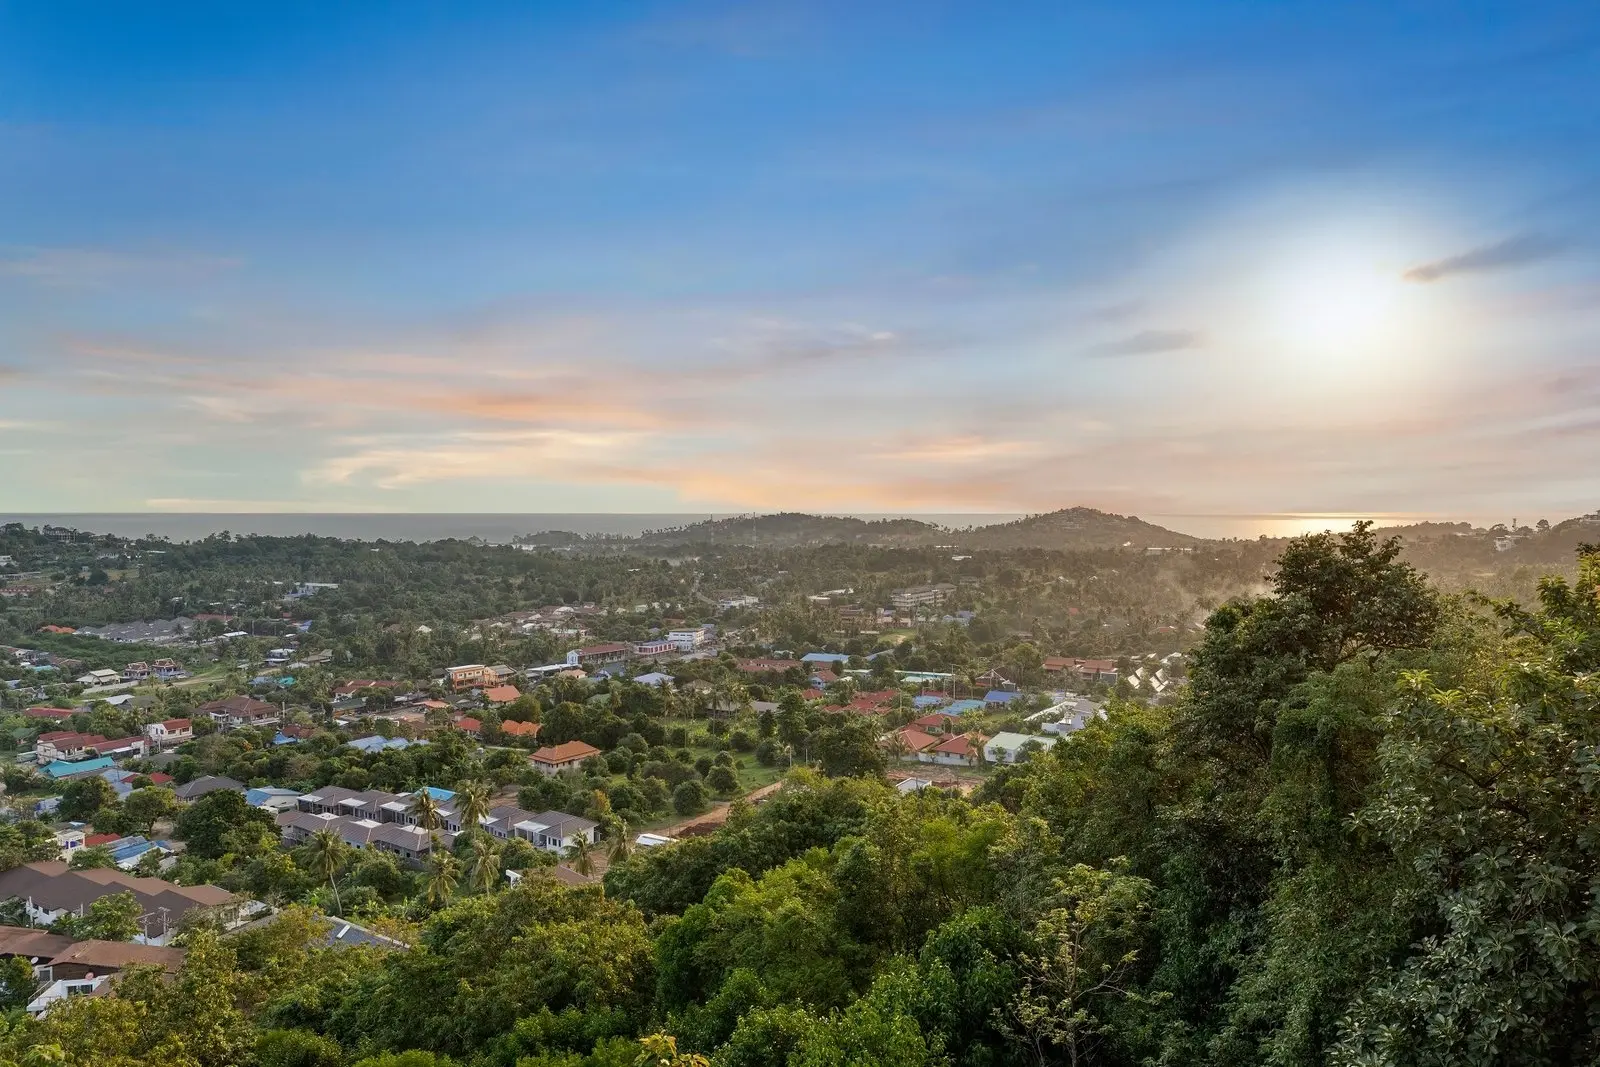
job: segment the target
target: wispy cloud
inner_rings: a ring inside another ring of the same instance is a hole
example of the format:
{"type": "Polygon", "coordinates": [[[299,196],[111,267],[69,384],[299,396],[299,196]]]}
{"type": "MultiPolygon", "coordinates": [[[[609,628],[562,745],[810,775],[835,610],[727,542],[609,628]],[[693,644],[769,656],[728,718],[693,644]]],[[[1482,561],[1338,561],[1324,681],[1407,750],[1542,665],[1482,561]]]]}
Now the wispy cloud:
{"type": "Polygon", "coordinates": [[[1160,354],[1199,348],[1204,344],[1204,336],[1200,332],[1186,329],[1150,329],[1141,331],[1126,337],[1096,345],[1090,351],[1092,355],[1099,357],[1123,357],[1160,354]]]}
{"type": "Polygon", "coordinates": [[[1526,234],[1508,238],[1501,241],[1408,269],[1403,276],[1406,280],[1419,283],[1431,283],[1456,275],[1488,272],[1518,267],[1545,260],[1559,253],[1562,248],[1561,243],[1538,234],[1526,234]]]}
{"type": "Polygon", "coordinates": [[[72,287],[143,281],[161,283],[190,281],[209,277],[242,266],[240,259],[187,252],[137,252],[90,248],[52,247],[29,247],[0,252],[0,275],[24,278],[43,284],[72,287]]]}

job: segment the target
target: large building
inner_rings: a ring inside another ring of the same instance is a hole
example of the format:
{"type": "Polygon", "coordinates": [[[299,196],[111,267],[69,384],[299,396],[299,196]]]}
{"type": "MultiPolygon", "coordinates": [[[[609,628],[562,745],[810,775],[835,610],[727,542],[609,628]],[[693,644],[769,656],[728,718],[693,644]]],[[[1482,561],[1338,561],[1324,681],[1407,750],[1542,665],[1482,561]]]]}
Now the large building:
{"type": "Polygon", "coordinates": [[[955,592],[955,586],[949,583],[937,583],[906,588],[894,591],[891,595],[891,602],[896,609],[910,610],[941,605],[955,592]]]}
{"type": "Polygon", "coordinates": [[[139,942],[158,945],[167,943],[185,917],[194,911],[216,917],[226,929],[241,924],[250,912],[260,908],[216,886],[182,886],[156,878],[141,878],[119,869],[99,868],[74,871],[63,861],[45,861],[26,864],[0,874],[0,900],[18,900],[29,920],[44,927],[68,915],[86,916],[90,905],[101,898],[129,891],[141,905],[139,942]]]}
{"type": "Polygon", "coordinates": [[[569,651],[566,656],[567,666],[584,668],[625,661],[631,656],[632,648],[629,644],[613,642],[587,646],[569,651]]]}
{"type": "MultiPolygon", "coordinates": [[[[358,791],[330,786],[299,798],[294,810],[281,813],[276,820],[286,844],[299,844],[319,830],[330,829],[347,843],[357,847],[373,847],[416,863],[431,854],[436,838],[440,848],[450,848],[465,828],[454,793],[433,789],[440,824],[432,830],[421,827],[413,810],[416,794],[394,794],[379,790],[358,791]]],[[[546,851],[561,853],[581,838],[592,844],[598,840],[598,823],[557,811],[531,813],[514,805],[504,804],[493,807],[480,827],[496,839],[520,838],[546,851]]]]}

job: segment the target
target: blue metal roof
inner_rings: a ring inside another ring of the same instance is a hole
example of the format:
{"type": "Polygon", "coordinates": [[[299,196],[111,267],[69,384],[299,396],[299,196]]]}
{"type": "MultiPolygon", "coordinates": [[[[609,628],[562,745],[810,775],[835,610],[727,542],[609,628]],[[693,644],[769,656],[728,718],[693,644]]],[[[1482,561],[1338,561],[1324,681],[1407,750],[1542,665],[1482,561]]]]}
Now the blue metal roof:
{"type": "Polygon", "coordinates": [[[833,663],[846,662],[850,658],[848,654],[819,652],[806,653],[801,658],[801,663],[833,663]]]}
{"type": "Polygon", "coordinates": [[[985,707],[984,702],[973,699],[963,699],[952,703],[948,708],[943,709],[946,714],[959,715],[969,711],[981,710],[985,707]]]}
{"type": "Polygon", "coordinates": [[[1001,704],[1008,703],[1019,698],[1022,694],[1018,692],[1010,692],[1002,690],[990,690],[984,697],[986,703],[1001,704]]]}
{"type": "Polygon", "coordinates": [[[58,760],[46,765],[42,770],[46,776],[56,779],[112,767],[115,761],[110,757],[100,757],[93,759],[74,762],[58,760]]]}
{"type": "Polygon", "coordinates": [[[940,695],[927,694],[914,697],[912,702],[915,707],[923,708],[930,707],[937,707],[945,703],[947,698],[940,695]]]}

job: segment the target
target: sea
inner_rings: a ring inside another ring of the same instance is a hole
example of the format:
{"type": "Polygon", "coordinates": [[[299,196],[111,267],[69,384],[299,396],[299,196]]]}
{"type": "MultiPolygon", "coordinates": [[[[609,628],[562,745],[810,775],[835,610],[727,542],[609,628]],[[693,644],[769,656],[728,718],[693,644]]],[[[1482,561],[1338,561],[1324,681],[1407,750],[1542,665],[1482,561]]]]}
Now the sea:
{"type": "MultiPolygon", "coordinates": [[[[20,522],[29,527],[52,525],[126,537],[156,536],[178,542],[197,540],[222,532],[279,536],[310,534],[356,540],[422,541],[477,538],[490,543],[509,543],[519,536],[560,530],[584,535],[636,536],[647,531],[680,527],[711,519],[729,518],[748,513],[540,513],[518,514],[414,513],[138,513],[0,514],[0,522],[20,522]]],[[[1287,537],[1309,532],[1348,530],[1358,519],[1371,518],[1381,527],[1428,521],[1466,520],[1477,526],[1507,520],[1482,517],[1451,517],[1434,514],[1329,514],[1225,515],[1220,514],[1140,515],[1143,520],[1181,533],[1210,538],[1287,537]]],[[[1012,521],[1024,517],[1023,513],[899,513],[847,513],[862,519],[913,518],[955,530],[1012,521]]]]}
{"type": "MultiPolygon", "coordinates": [[[[0,514],[0,523],[19,522],[29,527],[50,525],[124,537],[161,537],[177,542],[197,540],[222,532],[276,536],[314,535],[356,540],[421,541],[477,538],[492,543],[509,543],[519,536],[558,531],[589,535],[637,536],[648,531],[681,527],[706,520],[737,517],[742,513],[574,513],[564,514],[364,513],[342,514],[285,513],[137,513],[0,514]]],[[[860,519],[913,518],[954,529],[1011,521],[1022,514],[858,514],[860,519]]]]}

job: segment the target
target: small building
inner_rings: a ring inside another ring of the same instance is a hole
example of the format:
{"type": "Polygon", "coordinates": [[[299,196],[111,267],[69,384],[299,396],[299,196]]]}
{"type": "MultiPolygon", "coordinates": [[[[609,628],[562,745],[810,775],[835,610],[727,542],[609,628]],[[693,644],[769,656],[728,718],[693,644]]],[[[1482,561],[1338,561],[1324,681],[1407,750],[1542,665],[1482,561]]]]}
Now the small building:
{"type": "Polygon", "coordinates": [[[986,739],[979,733],[971,733],[948,737],[921,755],[922,761],[945,765],[976,766],[981,762],[986,739]]]}
{"type": "Polygon", "coordinates": [[[632,680],[639,684],[656,687],[668,684],[674,681],[673,677],[661,672],[651,672],[635,676],[632,680]]]}
{"type": "Polygon", "coordinates": [[[244,793],[248,790],[245,784],[225,776],[213,776],[207,775],[178,786],[174,790],[174,794],[179,800],[192,802],[209,793],[224,790],[244,793]]]}
{"type": "Polygon", "coordinates": [[[144,733],[154,747],[159,748],[183,742],[193,737],[193,724],[190,718],[175,718],[148,724],[144,728],[144,733]]]}
{"type": "Polygon", "coordinates": [[[458,692],[476,688],[483,688],[493,684],[494,678],[488,666],[480,664],[472,664],[449,667],[445,669],[445,684],[451,689],[458,692]]]}
{"type": "Polygon", "coordinates": [[[493,705],[512,703],[520,698],[522,694],[514,685],[499,685],[486,689],[482,694],[486,703],[493,705]]]}
{"type": "Polygon", "coordinates": [[[558,745],[541,748],[530,755],[530,763],[542,773],[554,775],[580,768],[584,761],[602,755],[601,751],[593,746],[581,741],[574,740],[558,745]]]}
{"type": "Polygon", "coordinates": [[[1028,753],[1036,750],[1043,751],[1051,748],[1061,739],[1056,736],[1046,736],[1030,735],[1004,731],[997,734],[984,745],[984,756],[989,762],[1010,764],[1026,760],[1028,753]]]}
{"type": "Polygon", "coordinates": [[[500,722],[500,730],[503,737],[536,738],[541,730],[541,723],[527,722],[507,719],[500,722]]]}

